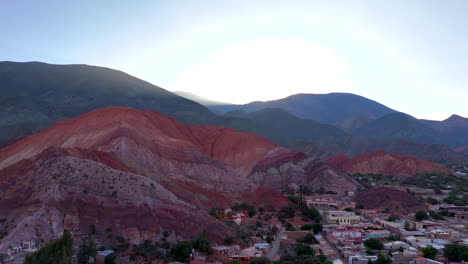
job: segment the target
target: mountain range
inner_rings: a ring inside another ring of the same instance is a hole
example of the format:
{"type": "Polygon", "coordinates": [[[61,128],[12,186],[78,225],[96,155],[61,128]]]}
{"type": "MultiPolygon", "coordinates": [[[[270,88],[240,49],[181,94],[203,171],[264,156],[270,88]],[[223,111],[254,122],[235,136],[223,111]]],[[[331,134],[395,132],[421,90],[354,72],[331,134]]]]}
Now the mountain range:
{"type": "Polygon", "coordinates": [[[207,104],[208,108],[198,103],[175,94],[119,71],[100,67],[81,65],[54,65],[36,62],[26,63],[0,62],[0,91],[3,95],[0,99],[0,146],[42,130],[62,120],[68,119],[96,109],[112,106],[122,106],[145,110],[153,110],[175,118],[183,123],[222,126],[229,127],[263,136],[279,144],[305,152],[310,156],[324,160],[341,153],[351,156],[372,151],[381,150],[393,153],[406,154],[445,163],[459,163],[467,160],[463,152],[454,152],[455,148],[468,145],[468,119],[455,115],[444,121],[419,120],[406,114],[398,112],[379,103],[358,95],[337,93],[319,95],[309,94],[300,94],[277,100],[265,102],[254,102],[244,105],[222,105],[195,95],[179,92],[183,96],[197,100],[201,103],[207,104]]]}
{"type": "MultiPolygon", "coordinates": [[[[220,115],[220,108],[214,113],[204,106],[124,73],[110,69],[84,65],[53,65],[35,62],[29,63],[2,62],[0,66],[0,118],[0,199],[0,226],[7,234],[0,241],[0,250],[23,241],[56,234],[64,229],[86,234],[91,226],[96,227],[103,243],[110,244],[116,236],[124,237],[129,243],[137,244],[145,240],[158,240],[167,232],[170,241],[193,238],[204,229],[214,242],[220,242],[227,236],[235,236],[235,230],[207,213],[213,208],[228,208],[243,202],[272,211],[292,203],[280,191],[305,187],[313,191],[327,191],[342,196],[359,192],[358,200],[365,206],[373,206],[372,196],[380,190],[366,190],[347,173],[395,174],[400,173],[452,173],[446,168],[433,162],[395,153],[407,154],[439,161],[466,162],[463,147],[454,151],[442,143],[428,145],[434,135],[445,133],[463,138],[461,131],[465,128],[465,118],[455,117],[446,122],[417,120],[365,98],[352,95],[335,94],[319,96],[295,95],[295,99],[312,98],[325,101],[319,108],[330,113],[321,121],[278,106],[254,109],[232,109],[220,115]],[[425,138],[411,138],[397,129],[387,131],[383,128],[391,121],[414,135],[425,132],[425,138]],[[337,110],[326,110],[333,107],[347,109],[344,114],[337,110]],[[106,230],[112,230],[114,236],[106,236],[106,230]],[[382,138],[371,131],[381,131],[382,138]],[[387,151],[367,153],[379,149],[387,151]],[[346,97],[353,101],[348,106],[346,97]],[[406,121],[401,124],[393,119],[406,121]]],[[[404,213],[421,205],[406,204],[404,213]]],[[[303,103],[309,110],[301,110],[303,114],[313,109],[305,99],[303,103]]],[[[396,201],[401,195],[393,192],[396,201]]],[[[390,202],[379,200],[385,206],[390,202]]]]}
{"type": "Polygon", "coordinates": [[[185,125],[171,118],[149,110],[144,111],[121,107],[113,107],[96,110],[59,123],[47,129],[0,149],[0,218],[6,219],[8,235],[0,243],[0,248],[33,238],[38,230],[49,236],[64,228],[77,232],[86,232],[90,225],[112,229],[115,235],[121,235],[133,243],[139,243],[146,239],[159,239],[164,231],[170,232],[173,239],[190,238],[206,229],[214,241],[220,241],[234,231],[208,214],[210,208],[231,206],[236,203],[247,202],[257,207],[276,208],[289,204],[289,200],[277,192],[288,187],[301,186],[332,191],[344,196],[348,192],[355,192],[360,186],[350,176],[327,164],[313,159],[298,151],[286,148],[256,135],[224,127],[185,125]],[[52,228],[48,227],[44,218],[58,224],[52,228]]]}

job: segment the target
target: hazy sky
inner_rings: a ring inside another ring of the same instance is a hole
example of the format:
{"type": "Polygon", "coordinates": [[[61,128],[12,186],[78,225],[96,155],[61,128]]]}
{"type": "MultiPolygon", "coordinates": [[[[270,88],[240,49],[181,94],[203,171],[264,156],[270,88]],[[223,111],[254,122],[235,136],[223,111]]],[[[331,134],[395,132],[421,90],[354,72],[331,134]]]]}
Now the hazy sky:
{"type": "Polygon", "coordinates": [[[126,1],[122,0],[38,1],[0,1],[0,60],[23,61],[39,61],[61,64],[82,63],[109,67],[121,70],[172,91],[184,90],[212,99],[237,103],[281,98],[296,93],[352,92],[376,100],[390,107],[413,115],[419,118],[444,119],[454,113],[468,117],[468,0],[423,0],[311,1],[208,0],[188,1],[126,1]]]}

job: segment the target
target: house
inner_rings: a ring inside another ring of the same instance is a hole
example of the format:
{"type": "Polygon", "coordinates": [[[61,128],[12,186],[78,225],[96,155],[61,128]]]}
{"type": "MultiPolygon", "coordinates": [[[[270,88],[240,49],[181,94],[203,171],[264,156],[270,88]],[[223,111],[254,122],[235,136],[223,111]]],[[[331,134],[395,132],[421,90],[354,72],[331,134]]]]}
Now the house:
{"type": "Polygon", "coordinates": [[[195,257],[189,261],[189,264],[205,264],[206,262],[206,258],[203,256],[199,256],[195,257]]]}
{"type": "Polygon", "coordinates": [[[354,256],[349,256],[349,264],[367,264],[370,262],[374,262],[377,260],[377,256],[370,256],[356,255],[352,255],[354,256]]]}
{"type": "Polygon", "coordinates": [[[361,221],[361,217],[357,215],[353,212],[341,211],[329,211],[327,218],[328,223],[332,224],[347,225],[357,224],[361,221]]]}
{"type": "Polygon", "coordinates": [[[403,252],[398,252],[400,251],[394,252],[392,254],[392,264],[410,264],[415,258],[419,257],[418,252],[416,251],[410,251],[406,250],[403,252]]]}
{"type": "Polygon", "coordinates": [[[254,258],[259,257],[263,255],[261,251],[258,250],[254,247],[250,247],[245,249],[244,249],[239,253],[234,254],[229,256],[229,259],[230,261],[237,260],[245,264],[249,263],[250,260],[254,258]]]}
{"type": "Polygon", "coordinates": [[[390,231],[386,230],[370,230],[366,231],[366,236],[365,234],[366,239],[374,239],[383,240],[391,235],[390,231]]]}
{"type": "Polygon", "coordinates": [[[28,252],[34,252],[38,250],[34,241],[26,241],[24,242],[23,242],[21,246],[22,246],[23,251],[28,252]]]}
{"type": "Polygon", "coordinates": [[[417,257],[419,258],[415,258],[413,261],[414,264],[443,264],[443,262],[441,262],[429,259],[422,257],[417,257]]]}
{"type": "Polygon", "coordinates": [[[405,239],[402,240],[407,243],[413,247],[418,248],[425,247],[431,244],[431,239],[430,239],[411,236],[403,238],[405,239]]]}
{"type": "Polygon", "coordinates": [[[104,264],[107,257],[112,255],[113,253],[114,255],[114,251],[109,249],[110,250],[99,251],[96,257],[96,264],[104,264]]]}
{"type": "Polygon", "coordinates": [[[332,235],[338,238],[344,238],[342,237],[353,238],[363,237],[364,234],[362,230],[355,228],[348,227],[346,228],[338,228],[332,231],[331,232],[332,235]]]}
{"type": "Polygon", "coordinates": [[[266,252],[269,248],[270,244],[268,243],[257,243],[255,244],[254,245],[255,249],[264,253],[266,253],[266,252]]]}
{"type": "Polygon", "coordinates": [[[446,239],[450,239],[451,237],[451,233],[448,232],[448,231],[440,229],[429,230],[428,236],[429,238],[446,239]]]}
{"type": "Polygon", "coordinates": [[[240,246],[238,245],[233,245],[231,246],[216,246],[212,247],[213,253],[215,255],[225,255],[234,254],[238,252],[240,252],[240,246]]]}
{"type": "Polygon", "coordinates": [[[233,221],[238,225],[239,225],[244,222],[245,222],[246,218],[246,214],[244,213],[237,213],[232,216],[233,221]]]}
{"type": "Polygon", "coordinates": [[[14,262],[14,257],[12,256],[6,256],[6,257],[3,261],[2,263],[5,264],[13,264],[14,262]]]}
{"type": "Polygon", "coordinates": [[[389,217],[392,214],[383,212],[383,210],[379,209],[362,209],[358,211],[362,214],[360,215],[362,215],[371,219],[378,218],[385,219],[389,217]]]}
{"type": "Polygon", "coordinates": [[[406,250],[410,248],[410,245],[404,242],[400,241],[394,241],[392,242],[386,243],[384,244],[384,248],[388,250],[397,250],[401,248],[406,249],[406,250]]]}

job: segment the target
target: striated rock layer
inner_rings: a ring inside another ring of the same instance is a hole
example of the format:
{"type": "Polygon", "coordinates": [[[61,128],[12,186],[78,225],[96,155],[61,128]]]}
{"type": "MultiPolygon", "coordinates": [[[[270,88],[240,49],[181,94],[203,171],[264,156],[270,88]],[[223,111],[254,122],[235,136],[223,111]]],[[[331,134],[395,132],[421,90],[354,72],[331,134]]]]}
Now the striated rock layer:
{"type": "Polygon", "coordinates": [[[322,188],[343,194],[358,189],[358,184],[345,174],[326,164],[312,160],[300,152],[282,147],[256,135],[228,128],[208,126],[184,125],[169,117],[150,111],[141,111],[129,108],[114,107],[97,110],[59,123],[42,132],[33,135],[0,150],[0,218],[8,218],[3,227],[9,233],[0,243],[0,248],[18,243],[26,239],[52,235],[66,228],[76,232],[87,233],[91,225],[98,227],[98,231],[109,230],[128,239],[132,243],[138,243],[146,239],[158,239],[164,231],[168,231],[172,239],[193,237],[203,230],[207,230],[212,239],[219,241],[234,231],[206,213],[210,208],[231,206],[238,202],[246,202],[266,208],[278,208],[290,202],[277,191],[292,185],[307,185],[313,188],[322,188]]]}
{"type": "Polygon", "coordinates": [[[365,174],[374,174],[395,175],[403,173],[411,175],[427,173],[451,173],[451,170],[439,164],[429,161],[406,155],[389,153],[382,151],[376,151],[363,154],[350,158],[343,154],[340,154],[328,160],[327,162],[345,172],[352,174],[358,173],[365,174]]]}

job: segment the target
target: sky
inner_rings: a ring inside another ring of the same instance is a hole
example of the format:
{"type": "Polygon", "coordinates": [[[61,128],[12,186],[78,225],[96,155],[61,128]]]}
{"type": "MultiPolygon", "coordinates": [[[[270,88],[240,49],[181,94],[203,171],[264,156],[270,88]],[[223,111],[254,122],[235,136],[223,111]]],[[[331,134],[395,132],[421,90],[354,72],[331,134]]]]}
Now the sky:
{"type": "Polygon", "coordinates": [[[291,94],[345,92],[358,94],[377,101],[394,109],[423,119],[443,120],[454,114],[468,116],[468,0],[369,0],[365,1],[353,0],[292,1],[232,0],[164,1],[84,0],[76,1],[50,0],[36,1],[16,0],[0,2],[0,61],[39,61],[57,64],[85,64],[102,66],[120,70],[171,91],[187,91],[209,99],[233,103],[245,103],[283,98],[291,94]]]}

